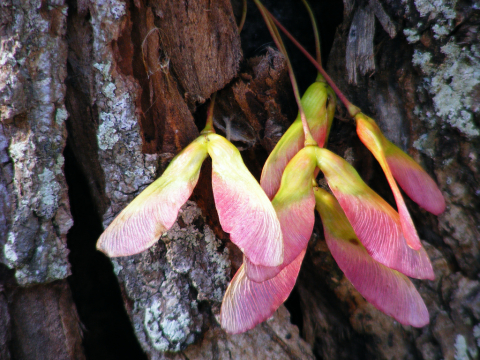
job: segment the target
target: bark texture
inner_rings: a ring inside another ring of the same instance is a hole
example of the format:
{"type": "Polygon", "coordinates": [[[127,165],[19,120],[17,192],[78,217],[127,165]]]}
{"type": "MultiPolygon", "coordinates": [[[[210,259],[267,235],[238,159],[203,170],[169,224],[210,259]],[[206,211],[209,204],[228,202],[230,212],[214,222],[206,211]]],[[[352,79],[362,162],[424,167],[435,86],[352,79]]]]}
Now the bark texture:
{"type": "Polygon", "coordinates": [[[61,1],[53,6],[36,1],[8,1],[2,3],[2,43],[0,103],[2,127],[1,141],[2,161],[2,201],[4,209],[1,227],[3,249],[1,261],[9,267],[16,269],[15,276],[18,282],[23,285],[46,282],[65,278],[69,273],[66,244],[66,234],[72,225],[69,209],[67,190],[62,170],[64,159],[62,153],[66,139],[65,121],[68,115],[64,106],[67,46],[65,38],[67,6],[61,1]]]}
{"type": "Polygon", "coordinates": [[[67,282],[64,280],[44,285],[38,285],[26,288],[17,288],[9,294],[12,339],[10,345],[12,359],[72,359],[81,360],[86,358],[83,353],[80,327],[76,310],[71,297],[67,282]]]}
{"type": "MultiPolygon", "coordinates": [[[[431,323],[420,330],[403,326],[376,310],[359,295],[336,265],[327,248],[320,222],[316,226],[293,294],[272,318],[243,335],[227,335],[216,322],[225,289],[243,257],[221,229],[213,202],[210,161],[205,161],[196,191],[181,211],[175,225],[154,247],[140,254],[111,261],[95,251],[95,242],[101,231],[134,197],[163,172],[170,159],[197,136],[205,120],[205,102],[219,89],[214,121],[219,133],[227,134],[239,148],[249,169],[258,177],[266,157],[296,114],[283,56],[263,45],[270,42],[256,10],[249,6],[249,19],[240,39],[233,10],[241,9],[241,1],[81,0],[5,0],[0,6],[0,263],[0,359],[186,359],[480,359],[480,191],[480,10],[472,1],[377,0],[317,2],[313,5],[322,29],[341,13],[337,9],[343,5],[343,19],[337,30],[322,30],[326,51],[333,42],[328,58],[328,71],[348,97],[368,115],[376,119],[387,137],[411,155],[436,179],[447,201],[447,211],[437,218],[406,200],[421,238],[433,262],[436,281],[414,281],[429,309],[431,323]],[[248,57],[242,61],[242,46],[248,57]]],[[[358,140],[353,124],[339,105],[328,147],[354,164],[366,182],[391,203],[394,199],[378,164],[358,140]]],[[[297,36],[311,32],[308,19],[295,2],[264,2],[297,36]]],[[[311,83],[315,77],[303,58],[294,58],[301,84],[311,83]]]]}
{"type": "Polygon", "coordinates": [[[67,7],[63,0],[50,3],[38,1],[13,1],[7,0],[0,5],[0,122],[0,242],[2,249],[0,260],[3,264],[0,274],[1,305],[0,355],[2,359],[16,358],[21,359],[84,359],[75,307],[65,278],[70,274],[66,236],[73,223],[70,213],[67,189],[63,170],[64,158],[62,154],[67,136],[65,121],[68,116],[65,106],[65,86],[67,50],[66,33],[67,7]],[[16,287],[36,284],[43,284],[26,289],[16,287]],[[45,284],[55,280],[60,280],[60,284],[45,284]],[[14,271],[6,271],[5,265],[14,271]]]}

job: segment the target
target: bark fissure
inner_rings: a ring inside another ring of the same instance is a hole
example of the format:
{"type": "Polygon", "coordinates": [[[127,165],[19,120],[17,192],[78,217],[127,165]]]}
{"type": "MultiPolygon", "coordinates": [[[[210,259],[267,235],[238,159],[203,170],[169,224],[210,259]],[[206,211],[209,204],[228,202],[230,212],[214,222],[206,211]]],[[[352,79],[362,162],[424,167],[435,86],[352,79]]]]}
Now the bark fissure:
{"type": "MultiPolygon", "coordinates": [[[[72,269],[72,274],[68,280],[83,329],[83,346],[88,359],[147,359],[136,338],[123,303],[123,297],[117,280],[113,273],[113,268],[108,258],[96,250],[96,241],[103,230],[101,218],[95,204],[87,178],[83,173],[71,148],[70,140],[68,140],[65,152],[65,168],[66,178],[69,189],[69,197],[74,224],[67,236],[67,244],[70,251],[69,259],[72,269]]],[[[75,113],[70,113],[71,118],[78,115],[75,113]]]]}

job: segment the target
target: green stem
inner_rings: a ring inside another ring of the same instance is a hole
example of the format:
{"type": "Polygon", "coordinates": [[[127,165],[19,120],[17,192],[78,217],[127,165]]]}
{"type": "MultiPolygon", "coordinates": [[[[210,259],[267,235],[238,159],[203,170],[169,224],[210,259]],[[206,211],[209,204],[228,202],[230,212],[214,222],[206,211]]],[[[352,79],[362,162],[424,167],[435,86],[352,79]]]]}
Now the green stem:
{"type": "MultiPolygon", "coordinates": [[[[308,13],[313,27],[315,40],[316,55],[316,59],[319,64],[322,64],[321,53],[321,48],[320,37],[318,28],[317,24],[313,11],[310,6],[307,0],[302,0],[303,3],[308,13]]],[[[323,76],[322,77],[320,73],[318,78],[317,81],[324,81],[323,76]]]]}
{"type": "Polygon", "coordinates": [[[201,132],[200,134],[204,135],[212,133],[216,133],[213,124],[213,117],[215,100],[217,92],[214,92],[211,98],[209,106],[207,112],[207,118],[205,127],[201,132]]]}
{"type": "Polygon", "coordinates": [[[242,14],[241,18],[240,23],[238,26],[238,32],[240,33],[242,30],[245,23],[247,12],[247,0],[243,0],[242,14]]]}
{"type": "Polygon", "coordinates": [[[260,1],[261,0],[254,0],[254,1],[262,15],[272,37],[278,49],[282,52],[285,57],[287,64],[289,75],[292,85],[294,94],[299,110],[304,132],[305,138],[305,146],[316,146],[317,144],[312,135],[307,121],[303,107],[301,103],[301,99],[300,94],[291,63],[277,28],[273,22],[272,23],[273,18],[260,1]]]}
{"type": "Polygon", "coordinates": [[[264,10],[271,18],[281,31],[285,33],[285,34],[310,61],[324,77],[326,81],[332,88],[345,106],[349,114],[352,118],[361,111],[359,108],[352,104],[340,90],[329,76],[325,71],[320,63],[317,62],[308,52],[293,36],[284,26],[275,18],[273,17],[274,16],[265,9],[264,10]]]}

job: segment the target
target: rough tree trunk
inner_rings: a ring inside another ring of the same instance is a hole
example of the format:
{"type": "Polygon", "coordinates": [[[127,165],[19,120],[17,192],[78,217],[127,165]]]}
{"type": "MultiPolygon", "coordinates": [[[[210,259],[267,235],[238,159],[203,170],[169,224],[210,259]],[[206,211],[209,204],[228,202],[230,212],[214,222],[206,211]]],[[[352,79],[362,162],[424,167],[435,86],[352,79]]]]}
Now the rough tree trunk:
{"type": "MultiPolygon", "coordinates": [[[[472,2],[449,0],[342,0],[314,3],[321,27],[328,71],[353,102],[378,121],[388,138],[412,155],[437,181],[447,201],[447,211],[437,218],[407,201],[422,241],[433,262],[436,281],[414,281],[429,308],[431,324],[421,329],[402,326],[367,303],[344,277],[327,250],[320,223],[316,226],[297,284],[286,306],[282,306],[273,318],[242,335],[225,335],[216,321],[224,291],[242,256],[219,226],[210,185],[211,163],[205,162],[198,185],[172,229],[152,248],[139,255],[111,260],[94,250],[97,238],[114,216],[163,171],[171,158],[196,137],[205,119],[205,101],[219,89],[215,120],[220,133],[227,128],[253,174],[258,177],[266,156],[296,114],[283,58],[275,51],[262,46],[269,41],[255,7],[249,6],[249,19],[240,39],[235,18],[242,1],[219,1],[103,0],[3,0],[0,7],[0,261],[0,359],[266,359],[479,359],[480,346],[480,161],[480,10],[472,2]]],[[[349,160],[371,186],[391,203],[393,198],[379,166],[357,139],[353,125],[339,106],[328,147],[349,160]]],[[[312,36],[308,19],[296,3],[265,2],[306,43],[312,36]]],[[[316,75],[302,58],[294,58],[304,88],[316,75]]]]}

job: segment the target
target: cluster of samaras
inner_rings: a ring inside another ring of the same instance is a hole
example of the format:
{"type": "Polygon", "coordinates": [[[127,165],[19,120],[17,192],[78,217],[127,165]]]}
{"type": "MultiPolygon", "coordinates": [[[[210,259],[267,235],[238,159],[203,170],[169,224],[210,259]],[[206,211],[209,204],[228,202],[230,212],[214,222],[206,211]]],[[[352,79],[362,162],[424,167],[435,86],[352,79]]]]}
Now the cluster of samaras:
{"type": "Polygon", "coordinates": [[[270,317],[287,298],[294,286],[314,225],[316,208],[321,217],[327,244],[338,265],[359,292],[376,307],[405,325],[424,326],[429,322],[428,312],[421,297],[407,276],[419,279],[434,279],[434,273],[428,256],[420,241],[398,186],[413,200],[425,209],[435,214],[443,212],[445,204],[442,194],[428,174],[410,157],[384,137],[375,121],[361,113],[355,115],[358,136],[380,163],[395,197],[398,212],[363,182],[355,169],[342,158],[324,148],[336,108],[336,97],[330,87],[322,81],[317,81],[308,88],[301,101],[313,137],[318,145],[304,146],[304,135],[300,115],[284,135],[270,155],[263,169],[260,185],[245,167],[239,152],[227,139],[210,131],[205,131],[173,159],[163,175],[149,186],[122,211],[100,237],[97,247],[111,257],[132,255],[148,249],[174,224],[180,208],[190,196],[197,182],[202,163],[209,154],[212,160],[212,188],[221,226],[244,254],[244,262],[232,280],[225,294],[221,311],[221,325],[228,333],[244,332],[270,317]],[[319,169],[323,173],[332,193],[317,187],[315,179],[319,169]]]}

